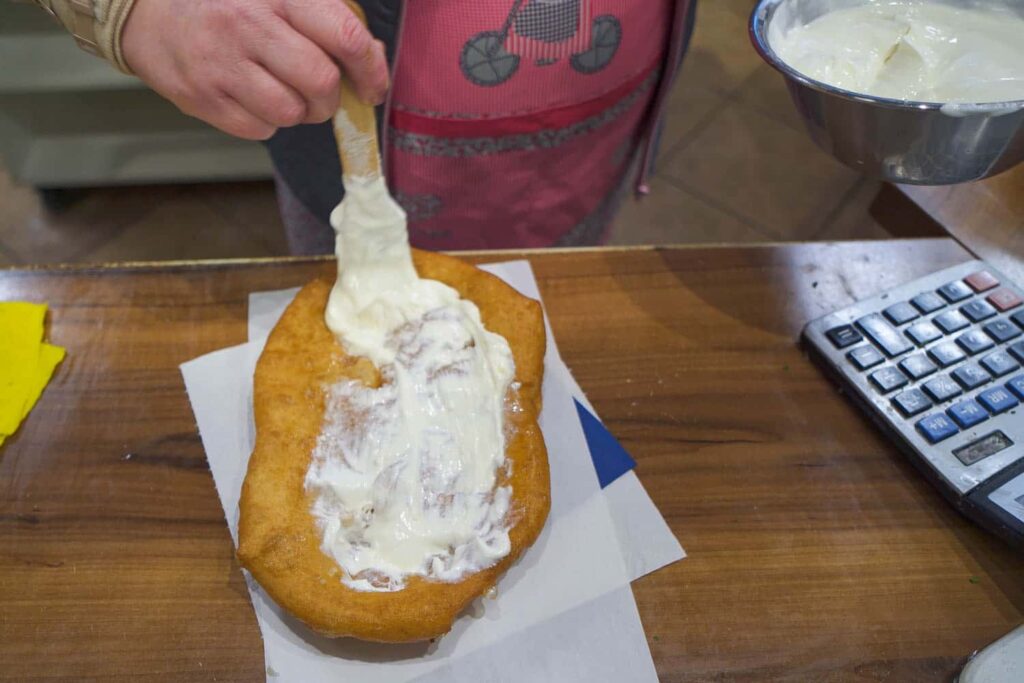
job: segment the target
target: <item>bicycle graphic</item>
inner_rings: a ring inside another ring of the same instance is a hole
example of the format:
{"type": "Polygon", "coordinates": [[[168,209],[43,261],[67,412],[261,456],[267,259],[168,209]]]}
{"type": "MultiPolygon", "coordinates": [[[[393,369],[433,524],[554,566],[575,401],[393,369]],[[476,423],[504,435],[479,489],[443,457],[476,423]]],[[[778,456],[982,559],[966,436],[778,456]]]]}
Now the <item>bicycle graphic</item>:
{"type": "Polygon", "coordinates": [[[523,57],[532,58],[539,67],[557,63],[561,57],[567,56],[572,69],[583,74],[591,74],[601,70],[612,61],[622,40],[621,22],[611,14],[600,15],[591,19],[590,0],[515,0],[503,26],[497,30],[484,31],[475,35],[464,45],[461,56],[462,70],[467,79],[479,86],[492,87],[504,83],[516,73],[523,57]]]}

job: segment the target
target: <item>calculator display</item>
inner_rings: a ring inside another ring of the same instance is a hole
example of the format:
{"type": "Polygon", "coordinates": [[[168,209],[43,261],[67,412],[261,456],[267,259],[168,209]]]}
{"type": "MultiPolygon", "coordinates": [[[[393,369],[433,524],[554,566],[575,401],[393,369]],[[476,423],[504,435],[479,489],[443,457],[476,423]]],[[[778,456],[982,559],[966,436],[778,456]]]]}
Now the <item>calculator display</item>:
{"type": "Polygon", "coordinates": [[[963,447],[953,450],[955,456],[966,465],[971,465],[989,456],[999,452],[1013,445],[1013,441],[1002,432],[997,431],[963,447]]]}

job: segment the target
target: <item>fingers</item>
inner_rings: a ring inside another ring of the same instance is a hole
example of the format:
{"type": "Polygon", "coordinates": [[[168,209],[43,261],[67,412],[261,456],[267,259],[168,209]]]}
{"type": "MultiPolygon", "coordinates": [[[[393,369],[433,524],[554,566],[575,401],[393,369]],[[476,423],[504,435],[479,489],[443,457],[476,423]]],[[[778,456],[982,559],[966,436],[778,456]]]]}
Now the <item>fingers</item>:
{"type": "Polygon", "coordinates": [[[278,127],[261,119],[250,112],[239,102],[231,96],[225,93],[221,93],[215,97],[204,98],[197,106],[181,106],[182,111],[190,115],[200,119],[233,136],[250,140],[265,140],[271,137],[278,127]]]}
{"type": "Polygon", "coordinates": [[[337,109],[339,100],[339,68],[320,47],[295,31],[291,26],[282,23],[282,30],[276,32],[272,39],[262,43],[256,56],[257,61],[272,75],[295,90],[305,101],[305,112],[304,123],[319,123],[331,118],[337,109]]]}
{"type": "Polygon", "coordinates": [[[368,30],[346,5],[340,0],[293,0],[285,3],[285,19],[300,33],[309,39],[338,61],[364,101],[374,104],[382,103],[388,86],[388,69],[382,45],[374,39],[368,30]]]}
{"type": "Polygon", "coordinates": [[[257,3],[246,0],[219,0],[215,3],[177,3],[172,0],[149,0],[134,10],[124,38],[126,55],[133,69],[150,86],[186,112],[229,133],[247,139],[267,139],[279,127],[328,120],[336,111],[339,99],[339,78],[343,71],[365,102],[381,103],[388,87],[388,72],[384,50],[342,0],[271,0],[257,3]]]}
{"type": "Polygon", "coordinates": [[[307,107],[305,100],[293,89],[276,78],[263,67],[255,62],[247,61],[238,67],[238,72],[236,76],[222,83],[223,92],[239,103],[248,112],[255,117],[276,127],[290,127],[301,123],[306,119],[307,107]]]}

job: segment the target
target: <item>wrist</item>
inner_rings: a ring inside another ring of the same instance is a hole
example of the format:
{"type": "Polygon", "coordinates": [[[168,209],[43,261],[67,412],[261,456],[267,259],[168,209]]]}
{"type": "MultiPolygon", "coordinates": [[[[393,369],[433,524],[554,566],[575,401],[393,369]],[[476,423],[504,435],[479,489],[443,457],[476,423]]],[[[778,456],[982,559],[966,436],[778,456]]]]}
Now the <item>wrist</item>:
{"type": "Polygon", "coordinates": [[[127,19],[136,0],[35,0],[36,3],[53,16],[71,33],[79,47],[85,51],[106,59],[123,72],[132,73],[124,58],[121,37],[127,19]]]}
{"type": "Polygon", "coordinates": [[[136,4],[136,0],[98,0],[103,4],[107,5],[108,11],[104,24],[106,52],[105,56],[119,69],[125,73],[132,74],[133,72],[125,58],[123,50],[123,32],[130,15],[136,4]]]}

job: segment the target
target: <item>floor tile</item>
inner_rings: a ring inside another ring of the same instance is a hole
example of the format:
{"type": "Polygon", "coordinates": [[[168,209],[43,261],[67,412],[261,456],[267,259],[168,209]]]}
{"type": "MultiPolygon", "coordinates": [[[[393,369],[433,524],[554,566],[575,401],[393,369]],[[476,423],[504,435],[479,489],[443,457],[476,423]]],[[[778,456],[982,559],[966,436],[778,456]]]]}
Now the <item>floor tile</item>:
{"type": "Polygon", "coordinates": [[[279,255],[288,255],[288,249],[274,188],[272,181],[253,182],[221,183],[194,186],[191,192],[194,197],[204,202],[226,220],[249,231],[251,237],[259,242],[266,250],[268,254],[279,255]]]}
{"type": "Polygon", "coordinates": [[[721,94],[727,94],[741,84],[763,62],[750,43],[747,25],[754,4],[749,0],[700,0],[697,9],[697,23],[688,54],[686,68],[693,72],[689,80],[721,94]]]}
{"type": "Polygon", "coordinates": [[[783,77],[780,73],[767,65],[761,65],[735,92],[735,96],[741,101],[781,123],[801,132],[805,131],[805,125],[791,99],[783,77]]]}
{"type": "Polygon", "coordinates": [[[0,168],[0,241],[12,257],[27,263],[75,262],[81,255],[97,248],[118,234],[124,226],[143,217],[157,205],[177,195],[181,191],[175,186],[162,186],[149,188],[106,188],[75,191],[66,196],[72,204],[58,211],[48,209],[40,196],[34,189],[16,182],[0,168]]]}
{"type": "Polygon", "coordinates": [[[0,263],[48,263],[105,260],[142,260],[166,258],[190,259],[212,257],[283,255],[288,253],[272,182],[251,182],[94,188],[70,191],[61,195],[68,204],[60,209],[50,209],[36,190],[16,182],[0,166],[0,263]],[[174,212],[182,212],[182,223],[174,223],[174,212]],[[191,226],[185,224],[185,218],[198,222],[191,226]],[[229,243],[239,246],[237,252],[232,252],[229,243]]]}
{"type": "Polygon", "coordinates": [[[183,194],[172,201],[164,202],[142,220],[128,226],[116,237],[84,256],[81,260],[91,262],[104,262],[134,260],[165,260],[277,256],[263,240],[246,226],[226,219],[199,197],[183,194]]]}
{"type": "Polygon", "coordinates": [[[705,202],[659,177],[653,177],[651,184],[651,193],[646,197],[638,199],[631,197],[624,204],[613,225],[609,243],[618,245],[706,243],[721,242],[748,243],[765,241],[767,237],[745,221],[705,202]]]}
{"type": "Polygon", "coordinates": [[[733,102],[689,145],[663,160],[660,173],[678,182],[684,188],[711,203],[732,208],[743,217],[777,239],[801,240],[814,234],[824,217],[833,211],[859,176],[818,149],[807,135],[796,131],[739,102],[733,102]]]}
{"type": "Polygon", "coordinates": [[[0,245],[0,268],[14,266],[21,264],[15,259],[11,253],[7,251],[0,245]]]}
{"type": "Polygon", "coordinates": [[[829,216],[823,221],[817,234],[812,237],[816,240],[831,241],[877,239],[891,239],[893,236],[872,213],[871,209],[882,186],[881,182],[861,178],[847,195],[844,202],[829,216]]]}
{"type": "Polygon", "coordinates": [[[874,185],[879,189],[869,208],[871,217],[895,237],[901,238],[949,237],[948,231],[929,214],[908,197],[896,186],[875,181],[874,185]]]}
{"type": "Polygon", "coordinates": [[[729,102],[725,96],[693,81],[682,78],[677,83],[667,101],[665,116],[665,127],[662,135],[660,148],[663,153],[670,152],[682,144],[694,133],[698,126],[704,125],[729,102]]]}

